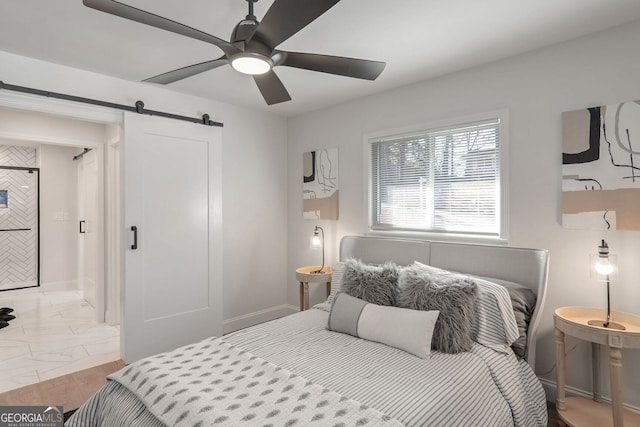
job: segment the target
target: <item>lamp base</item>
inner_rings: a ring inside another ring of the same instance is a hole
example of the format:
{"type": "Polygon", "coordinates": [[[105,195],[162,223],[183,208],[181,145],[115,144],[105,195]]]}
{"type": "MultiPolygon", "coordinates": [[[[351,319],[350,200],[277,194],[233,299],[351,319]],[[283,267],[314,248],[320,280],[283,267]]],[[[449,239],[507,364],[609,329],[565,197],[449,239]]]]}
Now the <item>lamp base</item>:
{"type": "Polygon", "coordinates": [[[592,326],[603,327],[603,328],[621,330],[626,330],[625,326],[621,325],[621,324],[610,321],[607,326],[606,321],[602,320],[591,320],[587,323],[592,326]]]}

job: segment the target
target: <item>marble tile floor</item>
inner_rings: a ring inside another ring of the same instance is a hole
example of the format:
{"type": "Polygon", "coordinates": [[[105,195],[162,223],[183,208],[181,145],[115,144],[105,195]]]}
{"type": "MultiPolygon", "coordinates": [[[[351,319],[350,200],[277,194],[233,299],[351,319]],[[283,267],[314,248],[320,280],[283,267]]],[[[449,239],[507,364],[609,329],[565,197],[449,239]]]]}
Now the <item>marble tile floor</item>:
{"type": "Polygon", "coordinates": [[[81,292],[76,290],[49,291],[29,290],[0,292],[0,307],[13,307],[16,318],[10,322],[10,326],[0,329],[0,393],[15,389],[120,359],[120,335],[119,326],[112,326],[95,321],[95,310],[82,297],[81,292]]]}

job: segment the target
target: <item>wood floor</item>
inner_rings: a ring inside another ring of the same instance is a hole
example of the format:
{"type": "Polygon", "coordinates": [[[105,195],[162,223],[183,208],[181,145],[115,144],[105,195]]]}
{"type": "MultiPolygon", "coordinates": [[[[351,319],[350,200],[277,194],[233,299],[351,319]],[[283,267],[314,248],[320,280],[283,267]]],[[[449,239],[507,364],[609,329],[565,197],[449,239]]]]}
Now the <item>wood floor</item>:
{"type": "Polygon", "coordinates": [[[64,412],[76,409],[97,391],[106,381],[106,376],[120,369],[125,366],[123,360],[118,360],[74,373],[55,378],[0,394],[0,406],[16,405],[23,406],[63,406],[64,412]]]}
{"type": "MultiPolygon", "coordinates": [[[[0,406],[15,405],[54,406],[62,405],[65,411],[76,409],[99,389],[106,382],[106,376],[120,369],[125,366],[123,361],[119,360],[81,371],[0,394],[0,406]]],[[[549,423],[547,427],[565,427],[560,419],[553,403],[548,402],[549,423]]]]}
{"type": "Polygon", "coordinates": [[[565,425],[560,418],[557,411],[555,407],[555,403],[549,402],[547,402],[548,418],[548,427],[565,427],[565,425]]]}

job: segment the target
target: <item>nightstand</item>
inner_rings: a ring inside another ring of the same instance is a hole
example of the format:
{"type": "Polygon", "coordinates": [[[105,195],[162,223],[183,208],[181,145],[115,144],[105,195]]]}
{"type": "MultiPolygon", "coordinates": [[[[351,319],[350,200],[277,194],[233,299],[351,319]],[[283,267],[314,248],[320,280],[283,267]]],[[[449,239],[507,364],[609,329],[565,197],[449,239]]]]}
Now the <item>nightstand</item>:
{"type": "Polygon", "coordinates": [[[309,300],[308,283],[326,283],[326,291],[327,297],[330,295],[331,287],[332,268],[327,266],[323,267],[321,272],[316,273],[320,268],[320,266],[307,266],[296,269],[296,278],[300,284],[300,312],[309,309],[309,300]]]}
{"type": "Polygon", "coordinates": [[[594,308],[574,307],[565,307],[556,309],[554,317],[557,369],[557,407],[560,418],[570,426],[606,426],[621,427],[640,426],[640,414],[623,409],[623,389],[622,348],[640,348],[640,316],[612,311],[612,320],[623,325],[626,330],[618,330],[589,325],[589,320],[606,318],[606,311],[594,308]],[[581,397],[565,397],[566,374],[565,335],[592,342],[593,400],[581,397]],[[600,344],[608,347],[612,405],[601,402],[599,386],[599,362],[600,344]]]}

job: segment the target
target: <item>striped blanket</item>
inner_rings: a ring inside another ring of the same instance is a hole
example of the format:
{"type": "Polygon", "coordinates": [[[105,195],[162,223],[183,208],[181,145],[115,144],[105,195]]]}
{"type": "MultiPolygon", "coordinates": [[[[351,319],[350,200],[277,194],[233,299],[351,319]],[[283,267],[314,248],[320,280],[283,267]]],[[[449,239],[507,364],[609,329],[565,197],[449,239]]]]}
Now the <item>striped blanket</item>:
{"type": "MultiPolygon", "coordinates": [[[[284,370],[292,372],[317,386],[358,402],[408,426],[521,426],[525,427],[546,426],[547,418],[545,395],[539,382],[529,366],[512,355],[475,344],[471,352],[452,355],[433,352],[428,360],[421,359],[395,348],[326,330],[327,311],[313,309],[223,336],[223,341],[229,345],[250,353],[284,370]]],[[[123,425],[158,426],[163,424],[131,391],[118,383],[111,381],[77,412],[67,425],[71,426],[92,425],[123,425]]],[[[214,418],[208,418],[211,425],[214,418]]]]}

